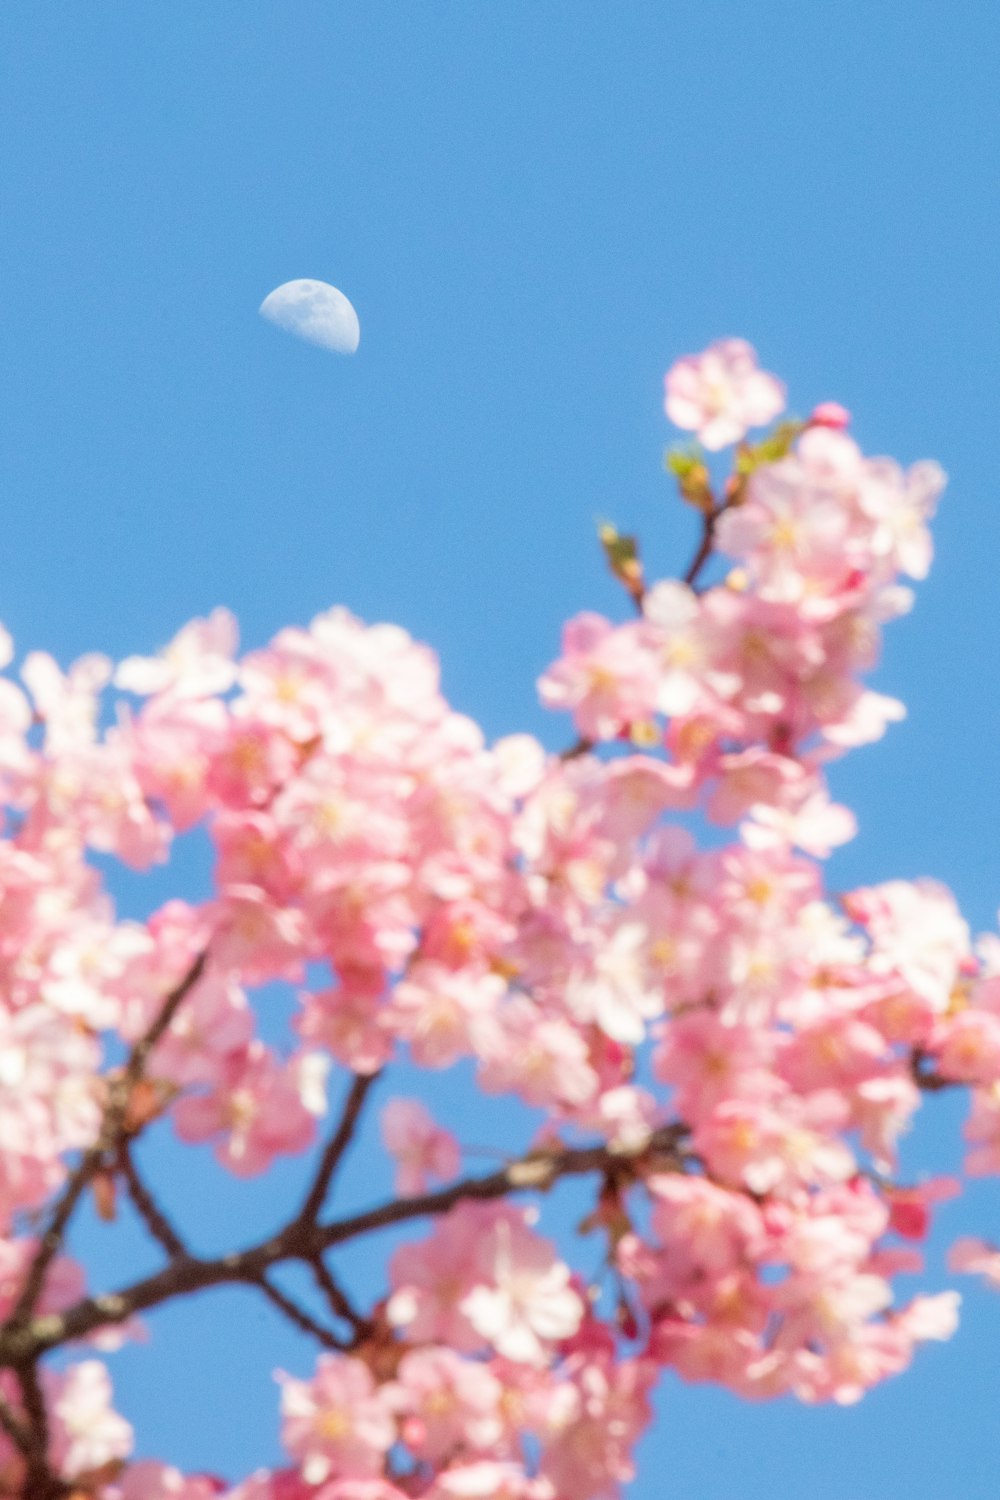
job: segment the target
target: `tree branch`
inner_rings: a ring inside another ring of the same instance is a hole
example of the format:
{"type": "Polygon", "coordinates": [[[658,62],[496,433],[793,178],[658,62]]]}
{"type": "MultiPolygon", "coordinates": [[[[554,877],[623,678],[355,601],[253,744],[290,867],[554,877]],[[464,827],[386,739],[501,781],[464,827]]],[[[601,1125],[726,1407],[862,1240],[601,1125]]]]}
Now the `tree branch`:
{"type": "Polygon", "coordinates": [[[928,1065],[928,1056],[921,1048],[913,1049],[910,1058],[910,1071],[913,1082],[923,1091],[936,1092],[959,1086],[955,1080],[951,1080],[935,1071],[933,1067],[928,1065]]]}
{"type": "Polygon", "coordinates": [[[111,1082],[103,1119],[97,1140],[84,1154],[54,1208],[48,1227],[42,1235],[19,1298],[7,1321],[16,1326],[33,1313],[48,1268],[60,1249],[70,1220],[84,1191],[97,1173],[109,1152],[115,1149],[122,1131],[131,1094],[142,1074],[150,1053],[169,1026],[181,1004],[201,977],[207,960],[207,951],[198,955],[181,981],[167,994],[157,1015],[147,1030],[134,1045],[123,1069],[111,1082]]]}
{"type": "Polygon", "coordinates": [[[685,1160],[678,1148],[687,1128],[680,1126],[668,1126],[655,1133],[650,1141],[632,1151],[617,1151],[605,1145],[532,1152],[485,1177],[464,1179],[443,1189],[408,1198],[394,1200],[379,1207],[317,1229],[324,1249],[376,1230],[416,1218],[443,1214],[462,1201],[487,1201],[522,1191],[547,1191],[562,1178],[593,1173],[635,1175],[640,1161],[663,1157],[663,1165],[677,1171],[685,1160]]]}
{"type": "Polygon", "coordinates": [[[264,1294],[267,1299],[283,1313],[285,1317],[302,1331],[313,1337],[325,1348],[343,1351],[349,1346],[331,1331],[321,1325],[265,1277],[261,1276],[249,1282],[264,1294]]]}
{"type": "Polygon", "coordinates": [[[12,1441],[22,1455],[28,1456],[32,1447],[32,1435],[4,1396],[0,1392],[0,1426],[12,1441]]]}
{"type": "Polygon", "coordinates": [[[725,506],[720,508],[702,512],[702,533],[698,547],[687,570],[683,576],[683,582],[693,588],[697,581],[700,573],[713,551],[715,525],[725,506]]]}
{"type": "Polygon", "coordinates": [[[580,737],[574,744],[561,752],[558,759],[563,762],[568,762],[581,757],[591,752],[595,747],[596,742],[586,737],[580,737]]]}
{"type": "Polygon", "coordinates": [[[371,1323],[356,1311],[320,1256],[309,1262],[318,1286],[325,1296],[329,1305],[334,1313],[352,1326],[355,1334],[361,1335],[370,1328],[371,1323]]]}
{"type": "Polygon", "coordinates": [[[211,1261],[183,1254],[161,1271],[113,1293],[87,1297],[63,1313],[44,1315],[0,1331],[0,1365],[15,1366],[107,1325],[120,1324],[137,1313],[162,1304],[178,1296],[233,1282],[258,1282],[272,1266],[287,1260],[301,1260],[313,1267],[325,1250],[382,1228],[446,1212],[462,1201],[487,1201],[524,1191],[547,1191],[562,1178],[597,1173],[635,1179],[644,1168],[683,1171],[689,1159],[681,1147],[687,1132],[682,1124],[660,1128],[644,1146],[622,1151],[604,1145],[533,1152],[484,1177],[464,1179],[440,1190],[405,1199],[395,1200],[323,1226],[298,1215],[286,1228],[262,1243],[211,1261]]]}
{"type": "Polygon", "coordinates": [[[33,1357],[17,1367],[15,1372],[21,1386],[23,1403],[27,1420],[27,1444],[22,1450],[26,1462],[25,1495],[34,1500],[56,1500],[68,1492],[69,1486],[53,1472],[48,1461],[49,1428],[44,1396],[38,1376],[37,1357],[33,1357]]]}
{"type": "Polygon", "coordinates": [[[126,1186],[130,1198],[150,1234],[161,1246],[170,1260],[188,1254],[187,1248],[156,1202],[140,1175],[127,1141],[123,1140],[118,1145],[117,1165],[126,1186]]]}
{"type": "Polygon", "coordinates": [[[376,1072],[369,1075],[355,1075],[336,1130],[325,1149],[315,1178],[298,1217],[302,1225],[313,1225],[322,1208],[337,1167],[352,1141],[367,1094],[380,1075],[376,1072]]]}

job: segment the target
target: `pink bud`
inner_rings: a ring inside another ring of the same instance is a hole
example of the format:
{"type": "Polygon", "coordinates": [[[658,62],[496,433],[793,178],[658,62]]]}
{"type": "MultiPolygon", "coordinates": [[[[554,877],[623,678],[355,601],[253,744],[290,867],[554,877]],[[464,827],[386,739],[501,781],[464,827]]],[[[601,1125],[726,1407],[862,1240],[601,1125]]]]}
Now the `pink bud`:
{"type": "Polygon", "coordinates": [[[890,1227],[903,1238],[921,1240],[926,1237],[930,1221],[930,1211],[924,1196],[918,1191],[895,1190],[889,1197],[890,1227]]]}
{"type": "Polygon", "coordinates": [[[850,425],[851,415],[849,411],[837,402],[829,401],[818,404],[808,419],[807,426],[819,426],[837,430],[844,430],[850,425]]]}

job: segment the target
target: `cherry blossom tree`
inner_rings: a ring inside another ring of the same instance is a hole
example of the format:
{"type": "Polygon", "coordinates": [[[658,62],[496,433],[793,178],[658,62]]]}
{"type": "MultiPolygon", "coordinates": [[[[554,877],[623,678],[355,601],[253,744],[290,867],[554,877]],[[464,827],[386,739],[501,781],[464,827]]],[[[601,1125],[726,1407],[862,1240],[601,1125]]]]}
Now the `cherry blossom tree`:
{"type": "MultiPolygon", "coordinates": [[[[863,456],[842,406],[826,402],[802,422],[785,415],[785,389],[732,338],[677,363],[666,377],[666,415],[693,438],[667,455],[682,500],[700,516],[700,543],[682,579],[648,581],[636,542],[605,526],[601,542],[623,590],[623,621],[577,615],[539,686],[543,703],[571,719],[561,755],[520,733],[493,744],[441,698],[435,656],[393,625],[366,626],[337,608],[239,658],[234,620],[223,610],[187,626],[158,658],[85,656],[65,671],[36,651],[0,682],[0,1144],[0,1495],[23,1500],[493,1500],[612,1500],[627,1479],[661,1369],[747,1396],[849,1404],[955,1328],[958,1294],[946,1288],[901,1301],[896,1277],[915,1270],[935,1204],[961,1190],[958,1179],[900,1180],[896,1144],[923,1104],[945,1089],[969,1090],[967,1174],[1000,1171],[1000,938],[973,940],[948,890],[928,879],[829,893],[821,862],[854,833],[854,817],[828,795],[826,763],[881,736],[904,707],[865,685],[885,624],[905,612],[932,559],[928,524],[944,482],[938,466],[863,456]],[[311,1371],[277,1383],[287,1465],[233,1482],[179,1472],[118,1414],[102,1352],[169,1301],[233,1284],[252,1287],[317,1345],[311,1371]],[[240,1178],[317,1146],[316,1174],[281,1226],[211,1260],[195,1254],[136,1163],[136,1142],[169,1130],[240,1178]],[[526,1150],[485,1173],[424,1102],[391,1093],[399,1060],[431,1073],[471,1059],[480,1089],[523,1101],[541,1120],[526,1150]],[[215,888],[210,901],[170,900],[142,921],[118,919],[102,871],[150,868],[196,827],[214,846],[215,888]],[[108,1220],[129,1200],[163,1259],[156,1272],[106,1291],[66,1250],[75,1214],[89,1197],[108,1220]],[[378,1080],[383,1148],[395,1164],[397,1194],[355,1213],[338,1204],[338,1176],[378,1080]],[[383,1292],[368,1305],[341,1279],[339,1248],[396,1225],[413,1231],[387,1260],[383,1292]],[[572,1177],[591,1195],[580,1242],[557,1246],[537,1226],[537,1203],[572,1177]],[[282,1049],[260,1037],[253,992],[277,980],[296,988],[294,1035],[282,1049]],[[298,1303],[274,1279],[289,1264],[309,1269],[320,1303],[298,1303]]],[[[966,1237],[953,1246],[952,1267],[1000,1284],[1000,1250],[966,1237]]]]}

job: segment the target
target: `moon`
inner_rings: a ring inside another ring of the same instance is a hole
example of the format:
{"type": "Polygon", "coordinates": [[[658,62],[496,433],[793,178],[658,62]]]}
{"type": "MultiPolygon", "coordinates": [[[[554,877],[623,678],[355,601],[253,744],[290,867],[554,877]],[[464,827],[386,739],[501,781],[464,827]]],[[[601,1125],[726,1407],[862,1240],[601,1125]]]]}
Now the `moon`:
{"type": "Polygon", "coordinates": [[[354,354],[360,342],[360,327],[357,314],[350,300],[337,288],[323,281],[311,279],[296,279],[282,284],[267,295],[259,309],[260,315],[282,329],[300,338],[333,352],[346,355],[354,354]]]}

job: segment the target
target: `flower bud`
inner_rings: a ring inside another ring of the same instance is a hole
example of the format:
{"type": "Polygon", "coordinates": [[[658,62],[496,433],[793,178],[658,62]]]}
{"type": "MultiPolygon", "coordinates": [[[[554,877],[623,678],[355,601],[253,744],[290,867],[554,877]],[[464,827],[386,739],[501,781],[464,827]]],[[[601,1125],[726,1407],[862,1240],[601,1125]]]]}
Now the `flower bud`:
{"type": "Polygon", "coordinates": [[[851,415],[847,409],[837,402],[830,401],[821,403],[815,407],[808,420],[807,426],[817,426],[829,428],[835,430],[844,430],[850,425],[851,415]]]}

